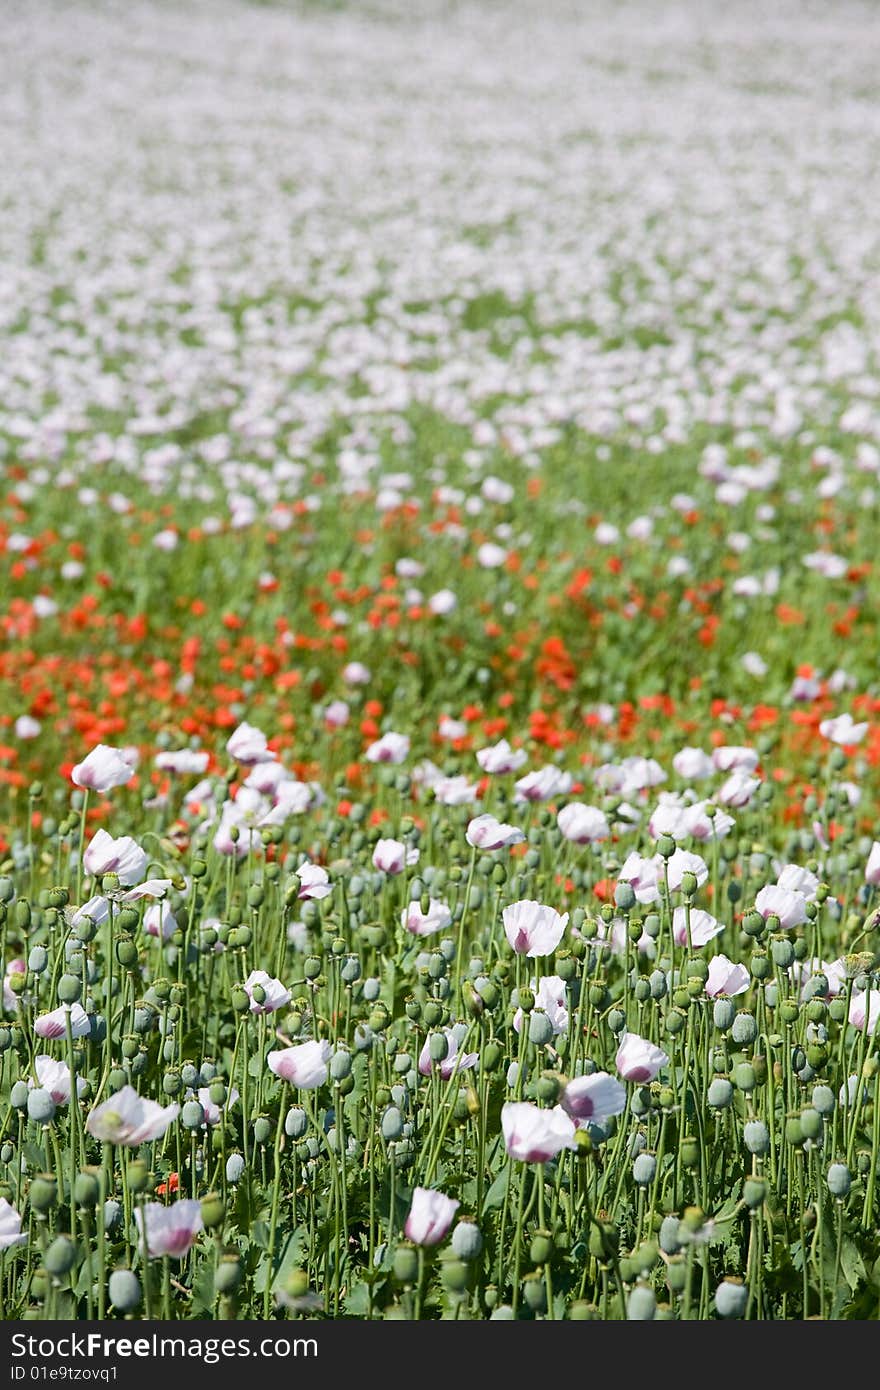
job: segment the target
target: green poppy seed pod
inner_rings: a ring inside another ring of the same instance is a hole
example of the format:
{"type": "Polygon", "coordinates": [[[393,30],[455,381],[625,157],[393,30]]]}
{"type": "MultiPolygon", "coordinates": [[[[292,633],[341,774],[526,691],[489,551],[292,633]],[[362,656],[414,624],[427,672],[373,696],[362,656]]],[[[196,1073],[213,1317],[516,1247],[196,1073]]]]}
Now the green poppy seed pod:
{"type": "Polygon", "coordinates": [[[713,1007],[713,1021],[716,1028],[722,1032],[726,1032],[734,1022],[736,1015],[736,1007],[732,999],[720,997],[715,1000],[713,1007]]]}
{"type": "Polygon", "coordinates": [[[615,1035],[623,1032],[626,1027],[626,1017],[622,1010],[616,1008],[611,1010],[608,1016],[608,1026],[615,1035]]]}
{"type": "Polygon", "coordinates": [[[577,963],[569,951],[559,951],[556,956],[556,974],[567,983],[572,981],[577,975],[577,963]]]}
{"type": "Polygon", "coordinates": [[[745,1123],[743,1132],[745,1146],[750,1153],[757,1156],[762,1156],[768,1154],[770,1147],[770,1138],[768,1129],[765,1123],[759,1120],[752,1120],[745,1123]]]}
{"type": "Polygon", "coordinates": [[[45,970],[48,963],[48,954],[44,946],[39,945],[33,947],[29,953],[27,962],[28,970],[36,974],[40,974],[45,970]]]}
{"type": "Polygon", "coordinates": [[[12,1046],[12,1031],[8,1028],[0,1025],[0,1056],[12,1046]]]}
{"type": "Polygon", "coordinates": [[[627,1320],[650,1321],[654,1319],[657,1309],[656,1298],[652,1288],[644,1284],[639,1284],[630,1292],[627,1302],[627,1320]]]}
{"type": "Polygon", "coordinates": [[[381,1119],[380,1128],[383,1138],[388,1142],[392,1142],[400,1138],[404,1129],[404,1123],[402,1115],[399,1109],[392,1105],[385,1110],[381,1119]]]}
{"type": "Polygon", "coordinates": [[[63,974],[59,980],[57,988],[57,997],[62,1004],[73,1004],[79,1000],[82,992],[82,980],[75,976],[70,974],[63,974]]]}
{"type": "Polygon", "coordinates": [[[352,985],[357,982],[361,975],[361,964],[359,958],[355,955],[349,955],[344,960],[340,970],[340,975],[343,982],[348,985],[352,985]]]}
{"type": "Polygon", "coordinates": [[[227,1253],[222,1256],[216,1268],[214,1276],[214,1288],[216,1293],[227,1296],[235,1291],[241,1282],[243,1272],[239,1258],[236,1254],[227,1253]]]}
{"type": "Polygon", "coordinates": [[[192,1088],[198,1087],[201,1083],[201,1075],[199,1069],[191,1062],[185,1062],[181,1068],[181,1079],[185,1087],[192,1088]]]}
{"type": "Polygon", "coordinates": [[[527,1275],[522,1281],[522,1293],[527,1306],[538,1315],[545,1313],[547,1308],[547,1297],[545,1281],[543,1275],[537,1273],[533,1275],[527,1275]]]}
{"type": "Polygon", "coordinates": [[[743,1186],[743,1200],[749,1210],[754,1210],[763,1205],[766,1199],[768,1189],[766,1179],[752,1176],[746,1179],[743,1186]]]}
{"type": "Polygon", "coordinates": [[[516,1004],[523,1013],[527,1015],[531,1013],[535,1006],[535,996],[532,990],[524,987],[516,992],[516,1004]]]}
{"type": "Polygon", "coordinates": [[[138,1194],[146,1190],[150,1183],[151,1176],[148,1164],[142,1159],[133,1159],[127,1165],[126,1174],[129,1188],[133,1192],[138,1194]]]}
{"type": "Polygon", "coordinates": [[[19,899],[15,904],[13,915],[13,924],[20,931],[25,932],[30,928],[32,917],[31,908],[27,899],[19,899]]]}
{"type": "Polygon", "coordinates": [[[39,1213],[45,1213],[54,1207],[57,1201],[57,1181],[53,1174],[38,1174],[31,1182],[28,1195],[31,1207],[39,1213]]]}
{"type": "Polygon", "coordinates": [[[14,882],[9,876],[2,876],[0,879],[0,903],[5,904],[11,902],[14,896],[14,882]]]}
{"type": "Polygon", "coordinates": [[[440,1032],[435,1032],[430,1034],[428,1040],[429,1052],[429,1056],[432,1063],[437,1064],[445,1060],[448,1054],[449,1048],[449,1043],[445,1034],[440,1032]]]}
{"type": "Polygon", "coordinates": [[[806,1081],[812,1078],[812,1074],[824,1067],[828,1059],[828,1048],[826,1044],[818,1043],[811,1043],[806,1050],[807,1067],[799,1073],[799,1080],[806,1081]],[[805,1072],[812,1073],[809,1075],[805,1072]]]}
{"type": "Polygon", "coordinates": [[[462,1220],[454,1229],[451,1243],[453,1251],[459,1260],[470,1261],[478,1259],[482,1252],[483,1246],[483,1238],[478,1226],[472,1222],[462,1220]]]}
{"type": "Polygon", "coordinates": [[[674,1215],[666,1215],[660,1224],[659,1239],[660,1249],[666,1254],[671,1256],[677,1254],[680,1248],[680,1242],[678,1238],[680,1223],[679,1218],[674,1215]]]}
{"type": "Polygon", "coordinates": [[[250,1011],[251,1001],[250,997],[246,991],[240,986],[234,986],[231,992],[231,1001],[233,1010],[241,1015],[250,1011]]]}
{"type": "Polygon", "coordinates": [[[105,1229],[112,1232],[121,1219],[122,1213],[122,1208],[120,1202],[115,1199],[111,1198],[105,1201],[103,1207],[103,1216],[105,1229]]]}
{"type": "Polygon", "coordinates": [[[732,1076],[734,1084],[738,1090],[748,1094],[754,1090],[756,1085],[756,1077],[754,1068],[750,1063],[744,1062],[736,1065],[733,1070],[732,1076]]]}
{"type": "Polygon", "coordinates": [[[656,1174],[657,1164],[655,1156],[646,1152],[638,1154],[633,1163],[632,1171],[635,1182],[640,1186],[648,1186],[653,1182],[656,1174]]]}
{"type": "Polygon", "coordinates": [[[481,1050],[480,1061],[481,1072],[493,1073],[502,1065],[504,1058],[504,1051],[497,1039],[490,1038],[481,1050]]]}
{"type": "Polygon", "coordinates": [[[753,909],[745,913],[742,920],[742,929],[746,935],[754,939],[758,939],[765,931],[765,922],[761,913],[753,909]]]}
{"type": "MultiPolygon", "coordinates": [[[[388,1011],[383,1003],[378,1003],[371,1011],[368,1020],[370,1028],[375,1032],[382,1032],[388,1025],[390,1021],[390,1016],[388,1011]]],[[[437,1021],[438,1023],[443,1015],[443,1009],[438,1004],[439,1014],[437,1021]]]]}
{"type": "Polygon", "coordinates": [[[742,1012],[737,1015],[732,1024],[731,1035],[735,1043],[739,1046],[751,1046],[756,1040],[758,1031],[756,1021],[753,1015],[747,1012],[742,1012]]]}
{"type": "Polygon", "coordinates": [[[701,1153],[699,1141],[693,1136],[686,1136],[682,1138],[680,1146],[680,1153],[682,1164],[690,1170],[699,1166],[701,1153]]]}
{"type": "MultiPolygon", "coordinates": [[[[680,1294],[684,1291],[687,1281],[688,1267],[686,1262],[682,1256],[676,1255],[667,1262],[666,1269],[666,1280],[667,1286],[672,1294],[680,1294]]],[[[676,1218],[667,1218],[671,1220],[676,1220],[676,1218]]]]}
{"type": "Polygon", "coordinates": [[[142,1294],[140,1282],[135,1274],[131,1270],[124,1268],[113,1270],[110,1275],[108,1287],[111,1304],[121,1313],[133,1312],[140,1305],[142,1294]]]}
{"type": "Polygon", "coordinates": [[[651,988],[650,981],[644,977],[640,977],[635,983],[633,989],[634,997],[638,1003],[646,1003],[651,997],[651,988]]]}
{"type": "Polygon", "coordinates": [[[97,1169],[86,1169],[77,1174],[74,1184],[74,1202],[78,1207],[89,1209],[96,1207],[100,1197],[100,1186],[97,1169]]]}
{"type": "Polygon", "coordinates": [[[162,1089],[165,1095],[172,1096],[179,1094],[182,1088],[182,1083],[180,1075],[176,1070],[170,1069],[164,1073],[162,1080],[162,1089]]]}
{"type": "Polygon", "coordinates": [[[707,1094],[707,1101],[710,1107],[717,1109],[727,1108],[731,1104],[733,1097],[733,1086],[727,1078],[717,1077],[710,1083],[707,1094]]]}
{"type": "Polygon", "coordinates": [[[181,1111],[181,1123],[185,1129],[193,1131],[201,1127],[205,1119],[205,1112],[200,1102],[194,1098],[185,1102],[181,1111]]]}
{"type": "Polygon", "coordinates": [[[6,1141],[0,1145],[0,1163],[7,1165],[12,1162],[15,1155],[15,1149],[13,1143],[6,1141]]]}
{"type": "Polygon", "coordinates": [[[813,1108],[824,1117],[830,1116],[834,1111],[836,1102],[834,1094],[829,1086],[822,1084],[818,1084],[813,1088],[811,1099],[813,1108]]]}
{"type": "Polygon", "coordinates": [[[233,1152],[228,1156],[226,1164],[226,1181],[235,1186],[240,1180],[245,1170],[245,1161],[242,1155],[237,1152],[233,1152]]]}
{"type": "Polygon", "coordinates": [[[811,1107],[807,1107],[801,1111],[799,1118],[802,1132],[805,1139],[815,1140],[819,1138],[823,1131],[823,1121],[820,1113],[811,1107]]]}
{"type": "Polygon", "coordinates": [[[771,943],[771,953],[774,964],[782,969],[788,969],[795,959],[793,943],[786,938],[775,938],[771,943]]]}
{"type": "Polygon", "coordinates": [[[528,1038],[530,1042],[536,1046],[543,1046],[550,1042],[553,1036],[553,1026],[545,1012],[537,1010],[529,1016],[528,1038]]]}
{"type": "Polygon", "coordinates": [[[222,1225],[225,1219],[225,1205],[222,1197],[219,1193],[213,1192],[208,1194],[201,1200],[201,1210],[202,1218],[205,1228],[209,1230],[222,1225]]]}
{"type": "Polygon", "coordinates": [[[54,1118],[56,1111],[56,1105],[49,1091],[43,1088],[34,1088],[29,1090],[27,1101],[27,1110],[29,1119],[40,1124],[50,1124],[54,1118]]]}
{"type": "Polygon", "coordinates": [[[297,1106],[292,1106],[287,1112],[284,1123],[285,1133],[294,1140],[301,1140],[308,1130],[308,1116],[302,1108],[297,1106]]]}
{"type": "Polygon", "coordinates": [[[839,1199],[844,1199],[849,1193],[851,1186],[851,1174],[846,1164],[838,1162],[831,1165],[828,1170],[827,1177],[827,1183],[829,1190],[833,1196],[839,1199]]]}
{"type": "Polygon", "coordinates": [[[270,1119],[266,1116],[258,1116],[253,1125],[252,1130],[255,1142],[260,1145],[266,1144],[270,1139],[272,1135],[272,1125],[270,1119]]]}
{"type": "Polygon", "coordinates": [[[787,1143],[795,1147],[802,1145],[805,1137],[800,1122],[800,1118],[796,1116],[791,1116],[786,1120],[784,1128],[784,1136],[787,1143]]]}
{"type": "Polygon", "coordinates": [[[554,1251],[554,1244],[552,1234],[546,1231],[539,1231],[533,1236],[530,1246],[530,1260],[537,1265],[543,1265],[552,1259],[554,1251]]]}
{"type": "Polygon", "coordinates": [[[116,959],[123,968],[131,970],[138,964],[139,955],[137,946],[130,938],[122,936],[116,936],[114,946],[116,959]]]}
{"type": "Polygon", "coordinates": [[[332,1080],[339,1082],[350,1076],[352,1069],[352,1058],[351,1053],[344,1049],[340,1048],[332,1055],[329,1065],[329,1073],[332,1080]]]}
{"type": "Polygon", "coordinates": [[[52,1242],[44,1254],[44,1262],[47,1272],[54,1278],[60,1278],[69,1273],[73,1267],[76,1260],[76,1247],[68,1237],[59,1234],[52,1242]]]}
{"type": "Polygon", "coordinates": [[[725,1278],[717,1287],[714,1298],[716,1310],[721,1318],[728,1319],[740,1318],[744,1315],[748,1301],[748,1288],[739,1280],[731,1278],[725,1278]]]}
{"type": "Polygon", "coordinates": [[[650,994],[654,1000],[662,1000],[665,996],[668,989],[668,985],[665,973],[661,970],[657,969],[652,972],[649,978],[650,994]]]}
{"type": "Polygon", "coordinates": [[[608,1221],[596,1223],[591,1223],[588,1239],[588,1246],[590,1253],[596,1259],[606,1261],[616,1258],[619,1246],[619,1233],[617,1227],[608,1221]]]}
{"type": "Polygon", "coordinates": [[[13,1108],[17,1110],[22,1110],[27,1109],[30,1093],[30,1089],[25,1081],[16,1081],[11,1089],[10,1096],[10,1103],[13,1108]]]}
{"type": "Polygon", "coordinates": [[[397,1247],[393,1260],[393,1271],[394,1277],[399,1283],[407,1285],[414,1284],[418,1276],[418,1256],[416,1250],[411,1246],[402,1244],[397,1247]]]}
{"type": "Polygon", "coordinates": [[[616,906],[623,912],[630,912],[635,905],[637,900],[631,884],[622,880],[616,886],[614,896],[616,906]]]}
{"type": "Polygon", "coordinates": [[[686,871],[682,874],[681,881],[681,892],[686,897],[693,897],[697,891],[698,887],[698,881],[696,875],[690,871],[686,871]]]}
{"type": "Polygon", "coordinates": [[[677,1009],[671,1011],[667,1014],[664,1026],[666,1032],[673,1036],[679,1034],[683,1029],[686,1023],[686,1015],[681,1011],[677,1009]]]}

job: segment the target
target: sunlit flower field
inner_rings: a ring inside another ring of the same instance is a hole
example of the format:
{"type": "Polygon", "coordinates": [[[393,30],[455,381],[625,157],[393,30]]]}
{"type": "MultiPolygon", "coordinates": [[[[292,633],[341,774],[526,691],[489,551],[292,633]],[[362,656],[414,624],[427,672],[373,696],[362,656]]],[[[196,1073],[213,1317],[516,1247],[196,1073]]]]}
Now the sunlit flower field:
{"type": "Polygon", "coordinates": [[[876,1319],[880,1313],[880,570],[880,225],[877,220],[879,13],[870,5],[589,3],[249,3],[245,0],[38,0],[3,10],[0,175],[0,1314],[4,1319],[876,1319]]]}

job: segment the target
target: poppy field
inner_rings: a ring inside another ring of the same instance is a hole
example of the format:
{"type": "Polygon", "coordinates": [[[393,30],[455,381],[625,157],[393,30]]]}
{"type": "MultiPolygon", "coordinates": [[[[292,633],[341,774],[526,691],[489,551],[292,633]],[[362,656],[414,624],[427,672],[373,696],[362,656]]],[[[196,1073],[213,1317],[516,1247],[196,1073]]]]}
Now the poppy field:
{"type": "Polygon", "coordinates": [[[23,1319],[857,1320],[880,1316],[880,376],[880,233],[876,219],[878,15],[846,0],[829,15],[795,2],[712,15],[699,5],[372,4],[43,2],[11,9],[0,99],[0,323],[0,1318],[23,1319]]]}

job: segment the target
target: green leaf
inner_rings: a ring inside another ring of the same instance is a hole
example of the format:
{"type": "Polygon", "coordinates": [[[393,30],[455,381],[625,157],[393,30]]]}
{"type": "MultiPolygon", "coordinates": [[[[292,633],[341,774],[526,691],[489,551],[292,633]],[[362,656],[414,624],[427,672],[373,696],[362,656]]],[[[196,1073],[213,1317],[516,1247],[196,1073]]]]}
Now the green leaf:
{"type": "Polygon", "coordinates": [[[254,1283],[255,1292],[260,1293],[264,1292],[270,1268],[274,1269],[271,1288],[274,1293],[279,1289],[292,1271],[303,1264],[307,1240],[307,1229],[299,1226],[287,1239],[280,1251],[280,1258],[273,1258],[273,1253],[277,1256],[279,1245],[276,1239],[276,1252],[269,1252],[268,1247],[268,1232],[266,1233],[265,1256],[261,1261],[256,1273],[254,1283]]]}
{"type": "Polygon", "coordinates": [[[841,1266],[844,1277],[851,1290],[855,1292],[860,1283],[867,1279],[867,1272],[860,1253],[856,1245],[849,1237],[844,1237],[841,1254],[841,1266]]]}
{"type": "Polygon", "coordinates": [[[483,1204],[483,1214],[501,1207],[504,1201],[509,1179],[509,1169],[506,1164],[492,1183],[485,1196],[483,1204]]]}
{"type": "Polygon", "coordinates": [[[197,1271],[192,1283],[192,1294],[191,1315],[195,1317],[205,1314],[210,1314],[213,1308],[214,1298],[214,1268],[212,1259],[204,1259],[197,1271]]]}

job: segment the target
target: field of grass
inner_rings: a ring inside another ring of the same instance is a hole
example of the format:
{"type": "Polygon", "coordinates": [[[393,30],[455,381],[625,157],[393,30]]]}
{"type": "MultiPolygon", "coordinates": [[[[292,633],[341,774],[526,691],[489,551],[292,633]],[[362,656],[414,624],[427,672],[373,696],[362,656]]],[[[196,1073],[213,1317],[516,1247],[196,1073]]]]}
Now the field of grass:
{"type": "Polygon", "coordinates": [[[0,1316],[4,1319],[875,1319],[880,1311],[880,687],[876,540],[880,511],[880,228],[876,219],[878,14],[872,6],[632,4],[249,4],[242,0],[10,2],[0,88],[0,1137],[0,1316]]]}

